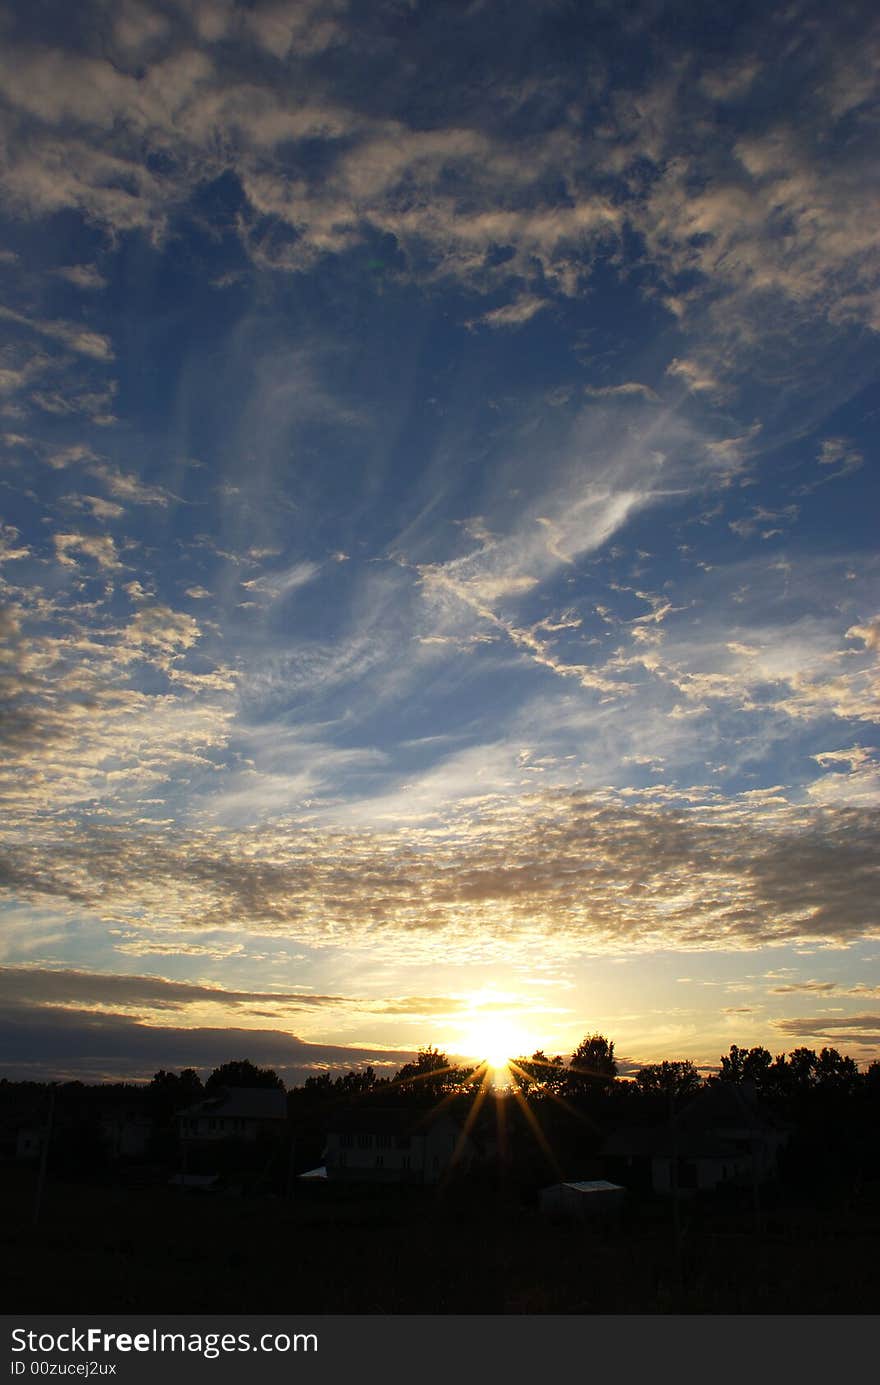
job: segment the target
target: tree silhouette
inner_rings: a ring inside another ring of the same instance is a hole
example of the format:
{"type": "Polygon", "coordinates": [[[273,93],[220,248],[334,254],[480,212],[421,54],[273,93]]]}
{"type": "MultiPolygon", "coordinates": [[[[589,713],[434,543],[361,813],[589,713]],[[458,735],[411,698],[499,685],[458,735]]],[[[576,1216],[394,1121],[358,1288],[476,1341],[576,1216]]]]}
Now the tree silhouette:
{"type": "Polygon", "coordinates": [[[857,1065],[852,1058],[840,1054],[836,1049],[823,1047],[818,1056],[815,1068],[817,1086],[825,1090],[832,1090],[843,1093],[855,1090],[859,1077],[857,1065]]]}
{"type": "Polygon", "coordinates": [[[747,1049],[732,1044],[728,1055],[721,1057],[719,1079],[724,1082],[742,1083],[747,1082],[753,1084],[759,1093],[765,1093],[785,1079],[782,1073],[785,1059],[783,1054],[774,1061],[770,1052],[765,1048],[758,1046],[747,1049]]]}
{"type": "Polygon", "coordinates": [[[572,1055],[566,1077],[566,1091],[573,1095],[583,1095],[607,1092],[614,1083],[618,1070],[614,1055],[614,1043],[597,1032],[584,1038],[572,1055]]]}
{"type": "Polygon", "coordinates": [[[520,1057],[510,1061],[510,1072],[512,1081],[521,1089],[534,1096],[562,1093],[566,1080],[565,1061],[560,1054],[551,1059],[547,1057],[543,1050],[536,1050],[530,1058],[520,1057]]]}
{"type": "Polygon", "coordinates": [[[202,1081],[196,1070],[187,1067],[179,1074],[161,1069],[154,1074],[148,1089],[150,1101],[159,1120],[164,1121],[177,1112],[199,1101],[204,1093],[202,1081]]]}
{"type": "Polygon", "coordinates": [[[431,1046],[420,1050],[415,1061],[402,1066],[394,1076],[390,1085],[399,1094],[416,1100],[435,1101],[450,1093],[463,1090],[472,1074],[471,1070],[460,1069],[451,1065],[446,1054],[431,1046]]]}
{"type": "Polygon", "coordinates": [[[646,1095],[663,1096],[675,1104],[695,1094],[701,1086],[701,1078],[694,1064],[688,1060],[665,1061],[659,1063],[649,1064],[639,1069],[635,1076],[635,1080],[640,1092],[646,1095]]]}
{"type": "Polygon", "coordinates": [[[222,1088],[238,1087],[257,1088],[272,1088],[284,1090],[284,1082],[273,1069],[257,1067],[248,1059],[227,1062],[213,1070],[205,1085],[206,1092],[213,1093],[222,1088]]]}
{"type": "Polygon", "coordinates": [[[804,1047],[798,1047],[788,1055],[788,1067],[790,1078],[790,1086],[794,1089],[802,1092],[812,1087],[815,1083],[818,1058],[814,1050],[804,1047]]]}

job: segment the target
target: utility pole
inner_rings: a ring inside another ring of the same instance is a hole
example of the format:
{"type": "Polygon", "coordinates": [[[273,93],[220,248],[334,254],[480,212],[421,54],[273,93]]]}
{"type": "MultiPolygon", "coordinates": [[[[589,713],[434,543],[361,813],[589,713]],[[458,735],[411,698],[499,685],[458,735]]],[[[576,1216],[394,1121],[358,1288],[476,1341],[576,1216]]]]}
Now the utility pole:
{"type": "Polygon", "coordinates": [[[673,1213],[674,1265],[676,1294],[680,1297],[683,1285],[682,1246],[682,1237],[679,1192],[679,1154],[676,1103],[674,1086],[671,1086],[669,1092],[669,1117],[671,1148],[671,1186],[673,1213]]]}
{"type": "Polygon", "coordinates": [[[292,1196],[294,1187],[295,1171],[296,1135],[292,1133],[290,1139],[290,1144],[288,1170],[286,1195],[289,1200],[292,1196]]]}
{"type": "Polygon", "coordinates": [[[39,1222],[44,1188],[46,1179],[49,1148],[53,1125],[55,1101],[55,1088],[53,1084],[49,1091],[49,1101],[46,1125],[44,1129],[35,1197],[33,1217],[33,1225],[36,1226],[39,1222]]]}

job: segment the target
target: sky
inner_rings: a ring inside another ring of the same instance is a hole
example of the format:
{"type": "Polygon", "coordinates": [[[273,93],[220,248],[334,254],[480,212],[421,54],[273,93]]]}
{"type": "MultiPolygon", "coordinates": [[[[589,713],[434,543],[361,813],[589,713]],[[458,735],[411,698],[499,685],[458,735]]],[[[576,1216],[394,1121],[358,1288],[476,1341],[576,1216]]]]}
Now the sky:
{"type": "Polygon", "coordinates": [[[873,3],[454,0],[154,0],[0,4],[0,735],[0,967],[0,1068],[9,1077],[148,1078],[154,1071],[248,1056],[288,1076],[371,1063],[387,1073],[424,1045],[479,1059],[489,1045],[566,1054],[594,1030],[614,1040],[622,1071],[666,1057],[713,1065],[731,1045],[836,1047],[864,1064],[880,1056],[878,393],[880,342],[877,167],[880,18],[873,3]]]}

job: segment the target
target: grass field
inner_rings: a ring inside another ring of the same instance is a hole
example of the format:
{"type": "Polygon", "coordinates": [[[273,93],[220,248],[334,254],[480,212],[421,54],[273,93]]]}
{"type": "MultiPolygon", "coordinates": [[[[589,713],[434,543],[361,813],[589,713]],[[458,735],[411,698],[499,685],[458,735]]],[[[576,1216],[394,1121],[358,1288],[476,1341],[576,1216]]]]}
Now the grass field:
{"type": "Polygon", "coordinates": [[[203,1196],[165,1188],[125,1189],[48,1182],[38,1227],[32,1226],[34,1171],[4,1167],[0,1243],[6,1312],[426,1313],[620,1313],[685,1312],[861,1313],[877,1311],[880,1201],[876,1184],[862,1190],[857,1200],[824,1206],[768,1206],[759,1232],[744,1209],[692,1205],[683,1209],[681,1252],[677,1257],[668,1204],[633,1205],[614,1225],[552,1225],[533,1209],[491,1194],[298,1185],[292,1199],[203,1196]]]}

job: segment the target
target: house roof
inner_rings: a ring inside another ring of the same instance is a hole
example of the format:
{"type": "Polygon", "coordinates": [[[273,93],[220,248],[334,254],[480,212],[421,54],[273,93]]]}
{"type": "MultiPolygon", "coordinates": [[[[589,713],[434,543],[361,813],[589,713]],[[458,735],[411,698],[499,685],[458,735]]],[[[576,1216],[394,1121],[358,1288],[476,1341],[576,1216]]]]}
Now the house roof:
{"type": "Polygon", "coordinates": [[[605,1141],[600,1152],[607,1157],[621,1156],[626,1157],[678,1157],[730,1159],[741,1153],[734,1143],[712,1130],[690,1130],[666,1126],[615,1131],[605,1141]]]}
{"type": "Polygon", "coordinates": [[[287,1116],[287,1104],[286,1095],[282,1090],[273,1088],[226,1088],[179,1113],[181,1117],[190,1120],[202,1117],[271,1120],[285,1120],[287,1116]]]}
{"type": "Polygon", "coordinates": [[[601,1153],[607,1156],[668,1156],[674,1154],[693,1157],[731,1158],[744,1151],[740,1142],[758,1140],[785,1132],[786,1128],[769,1112],[758,1104],[754,1091],[746,1084],[716,1082],[702,1088],[671,1121],[661,1126],[639,1127],[614,1131],[605,1140],[601,1153]]]}
{"type": "Polygon", "coordinates": [[[756,1134],[769,1133],[778,1128],[778,1123],[769,1112],[758,1104],[756,1093],[751,1085],[718,1080],[703,1087],[682,1109],[677,1118],[677,1123],[681,1129],[722,1131],[741,1130],[756,1134]]]}

